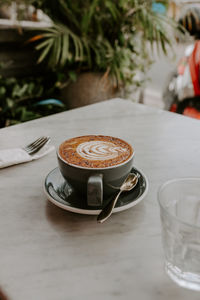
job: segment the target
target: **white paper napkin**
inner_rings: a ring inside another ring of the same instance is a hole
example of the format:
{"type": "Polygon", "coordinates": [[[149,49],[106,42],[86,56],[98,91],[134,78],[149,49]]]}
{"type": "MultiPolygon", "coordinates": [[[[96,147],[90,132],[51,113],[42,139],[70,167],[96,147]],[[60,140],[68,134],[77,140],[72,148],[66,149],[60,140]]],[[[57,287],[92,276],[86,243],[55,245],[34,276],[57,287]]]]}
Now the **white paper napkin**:
{"type": "Polygon", "coordinates": [[[27,162],[38,159],[46,155],[54,150],[55,148],[54,146],[46,144],[45,146],[41,148],[38,152],[33,155],[29,155],[26,151],[20,148],[14,148],[2,150],[0,150],[0,168],[4,168],[9,166],[22,163],[27,162]]]}

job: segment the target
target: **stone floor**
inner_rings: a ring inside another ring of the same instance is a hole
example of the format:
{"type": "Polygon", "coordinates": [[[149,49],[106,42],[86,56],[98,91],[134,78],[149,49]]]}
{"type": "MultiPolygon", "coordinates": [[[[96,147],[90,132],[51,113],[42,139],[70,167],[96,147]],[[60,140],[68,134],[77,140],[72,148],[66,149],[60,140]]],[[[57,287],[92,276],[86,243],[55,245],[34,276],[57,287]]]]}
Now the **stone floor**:
{"type": "Polygon", "coordinates": [[[157,108],[163,108],[164,104],[162,98],[162,94],[168,77],[171,72],[175,69],[177,64],[179,60],[183,55],[185,49],[188,44],[189,43],[183,43],[176,45],[174,48],[174,55],[171,53],[169,53],[169,57],[167,57],[163,55],[156,55],[155,57],[155,61],[152,65],[148,73],[149,80],[146,86],[144,93],[144,98],[143,103],[147,105],[159,107],[157,108]]]}

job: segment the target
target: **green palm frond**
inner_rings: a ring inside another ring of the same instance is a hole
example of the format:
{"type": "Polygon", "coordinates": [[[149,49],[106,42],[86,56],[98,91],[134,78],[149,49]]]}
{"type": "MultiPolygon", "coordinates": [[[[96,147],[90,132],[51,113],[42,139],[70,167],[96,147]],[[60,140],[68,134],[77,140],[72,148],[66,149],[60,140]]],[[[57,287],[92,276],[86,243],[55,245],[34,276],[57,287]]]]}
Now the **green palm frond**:
{"type": "MultiPolygon", "coordinates": [[[[43,0],[41,8],[48,13],[54,22],[53,27],[40,30],[42,38],[37,41],[36,49],[41,53],[37,62],[47,61],[50,68],[63,68],[67,66],[68,71],[73,73],[82,69],[103,72],[109,69],[111,75],[113,75],[118,83],[125,82],[131,73],[135,74],[135,69],[145,70],[145,66],[150,60],[146,45],[149,42],[153,53],[156,44],[157,49],[167,54],[167,50],[172,44],[171,32],[178,27],[176,22],[166,16],[156,13],[152,11],[152,0],[78,0],[74,1],[66,0],[43,0]]],[[[163,3],[168,3],[168,0],[163,0],[163,3]]]]}
{"type": "Polygon", "coordinates": [[[42,62],[48,55],[49,59],[49,66],[53,68],[57,67],[62,66],[68,61],[69,62],[73,60],[76,61],[83,61],[83,46],[81,41],[79,37],[75,34],[67,27],[59,24],[58,24],[53,27],[44,29],[42,35],[41,33],[42,38],[38,45],[36,46],[36,50],[42,50],[41,54],[38,60],[38,63],[42,62]],[[73,51],[76,55],[71,55],[73,51]]]}

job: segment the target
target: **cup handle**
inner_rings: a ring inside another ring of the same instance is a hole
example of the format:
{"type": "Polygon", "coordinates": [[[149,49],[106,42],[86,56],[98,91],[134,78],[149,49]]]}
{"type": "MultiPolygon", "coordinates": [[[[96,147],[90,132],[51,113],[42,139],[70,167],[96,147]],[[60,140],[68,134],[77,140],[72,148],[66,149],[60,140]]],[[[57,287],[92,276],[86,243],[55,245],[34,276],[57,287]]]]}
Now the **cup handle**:
{"type": "Polygon", "coordinates": [[[101,206],[103,202],[103,175],[101,174],[96,174],[91,176],[90,176],[87,183],[87,204],[90,206],[101,206]]]}

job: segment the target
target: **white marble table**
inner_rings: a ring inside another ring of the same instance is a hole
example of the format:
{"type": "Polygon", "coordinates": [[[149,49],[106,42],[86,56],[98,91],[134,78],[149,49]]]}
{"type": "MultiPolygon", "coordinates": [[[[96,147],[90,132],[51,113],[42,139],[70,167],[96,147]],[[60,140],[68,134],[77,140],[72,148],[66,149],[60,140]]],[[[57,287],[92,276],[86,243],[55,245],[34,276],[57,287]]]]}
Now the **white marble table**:
{"type": "Polygon", "coordinates": [[[168,278],[164,271],[164,262],[161,241],[161,231],[157,198],[157,189],[164,181],[174,177],[185,176],[200,176],[200,121],[120,99],[114,99],[108,101],[58,114],[0,130],[0,149],[26,144],[30,140],[42,135],[48,135],[52,137],[53,144],[57,145],[66,138],[87,134],[101,134],[117,136],[129,141],[134,147],[136,152],[135,161],[135,166],[144,172],[149,180],[149,191],[144,200],[131,209],[115,214],[103,224],[97,224],[95,216],[89,216],[70,213],[55,206],[47,200],[43,192],[43,184],[47,173],[58,165],[55,152],[37,161],[7,168],[0,170],[0,287],[8,296],[12,300],[74,300],[78,299],[97,300],[127,299],[154,300],[200,300],[200,294],[179,287],[168,278]]]}

